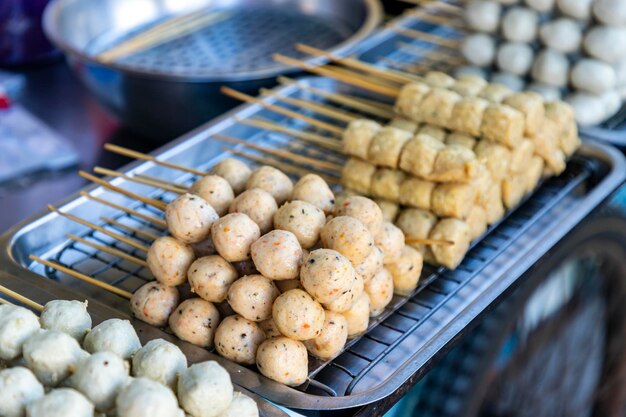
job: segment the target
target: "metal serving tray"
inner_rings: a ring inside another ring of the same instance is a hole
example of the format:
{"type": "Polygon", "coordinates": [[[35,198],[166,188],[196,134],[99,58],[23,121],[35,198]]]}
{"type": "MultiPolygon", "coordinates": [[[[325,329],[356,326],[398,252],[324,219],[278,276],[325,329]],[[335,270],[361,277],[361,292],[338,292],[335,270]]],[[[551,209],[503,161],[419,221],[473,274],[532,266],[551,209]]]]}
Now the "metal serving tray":
{"type": "MultiPolygon", "coordinates": [[[[311,360],[310,381],[302,387],[291,388],[266,379],[254,369],[240,366],[203,349],[178,341],[191,362],[209,359],[217,360],[229,371],[235,383],[273,402],[295,409],[344,409],[372,403],[392,395],[398,395],[420,377],[453,340],[495,300],[511,287],[522,273],[577,224],[626,178],[626,164],[622,155],[613,148],[588,141],[571,161],[566,172],[558,178],[548,180],[529,199],[474,245],[461,266],[452,272],[443,268],[425,267],[419,287],[411,298],[395,297],[385,313],[371,323],[368,333],[352,342],[341,355],[327,363],[311,360]]],[[[33,218],[15,227],[0,239],[0,282],[40,302],[55,298],[90,299],[90,309],[96,320],[113,317],[130,318],[127,300],[31,262],[27,257],[31,254],[58,261],[101,280],[131,291],[150,279],[149,272],[130,263],[68,240],[66,234],[71,233],[142,256],[140,252],[124,244],[116,243],[101,233],[92,231],[56,214],[48,213],[33,218]]],[[[308,145],[282,134],[269,132],[240,124],[239,120],[260,117],[297,129],[309,129],[305,123],[275,113],[259,104],[242,106],[153,153],[159,159],[205,170],[223,158],[230,156],[212,136],[218,133],[246,139],[255,143],[322,157],[341,164],[344,157],[327,150],[308,145]]],[[[125,230],[106,224],[99,217],[104,216],[157,233],[164,232],[151,227],[145,222],[75,194],[56,207],[120,233],[125,230]]],[[[274,93],[293,98],[313,99],[306,87],[356,94],[361,92],[325,78],[305,78],[298,83],[280,87],[274,93]]],[[[121,170],[129,175],[146,174],[190,185],[193,176],[146,162],[134,162],[121,170]]],[[[88,193],[153,216],[160,215],[155,210],[99,187],[85,188],[88,193]]],[[[117,177],[110,182],[140,194],[169,201],[173,195],[117,177]]],[[[144,342],[155,337],[174,338],[163,331],[133,320],[144,342]]],[[[264,103],[277,104],[276,96],[263,98],[264,103]]],[[[132,238],[148,243],[143,237],[132,233],[132,238]]]]}

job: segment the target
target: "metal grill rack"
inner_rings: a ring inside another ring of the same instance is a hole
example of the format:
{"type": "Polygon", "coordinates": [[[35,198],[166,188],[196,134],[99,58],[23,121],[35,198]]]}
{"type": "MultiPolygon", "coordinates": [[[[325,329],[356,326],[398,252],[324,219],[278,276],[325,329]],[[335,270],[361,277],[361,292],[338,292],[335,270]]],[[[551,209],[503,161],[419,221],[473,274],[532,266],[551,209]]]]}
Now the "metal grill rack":
{"type": "MultiPolygon", "coordinates": [[[[562,176],[549,180],[531,197],[474,245],[462,265],[454,271],[425,266],[420,286],[412,297],[395,297],[385,313],[373,321],[366,335],[350,343],[339,357],[326,363],[311,360],[309,383],[295,390],[265,379],[253,369],[240,366],[193,346],[182,344],[191,361],[213,359],[220,361],[231,373],[234,382],[276,403],[299,409],[339,409],[364,405],[391,395],[408,381],[419,377],[437,355],[493,302],[513,284],[523,271],[524,266],[538,258],[576,224],[623,180],[626,170],[622,156],[616,150],[598,145],[585,145],[562,176]]],[[[100,232],[94,232],[55,214],[48,214],[18,225],[0,240],[3,249],[0,260],[0,283],[4,274],[21,277],[38,285],[55,286],[55,290],[68,289],[90,300],[90,310],[111,309],[120,317],[129,317],[127,300],[28,261],[29,253],[57,261],[98,279],[132,291],[151,277],[145,269],[66,238],[66,233],[72,233],[103,245],[111,245],[141,258],[141,251],[113,240],[100,232]]],[[[305,123],[282,116],[255,104],[243,106],[187,135],[155,153],[160,159],[204,170],[231,154],[222,150],[222,144],[210,138],[217,133],[247,139],[251,142],[341,162],[341,155],[308,145],[279,133],[273,133],[240,124],[238,120],[260,117],[300,130],[307,129],[305,123]]],[[[56,207],[147,244],[151,241],[144,236],[100,220],[104,216],[155,234],[165,232],[146,221],[79,196],[73,196],[56,207]]],[[[274,93],[296,98],[314,98],[302,87],[311,86],[329,91],[359,94],[355,90],[322,78],[311,78],[279,88],[274,93]]],[[[188,185],[193,182],[194,177],[147,162],[136,162],[121,170],[128,175],[145,174],[188,185]]],[[[92,195],[154,217],[162,215],[156,210],[97,186],[86,190],[92,195]]],[[[175,195],[117,177],[111,183],[145,196],[170,201],[175,195]]],[[[172,338],[164,332],[135,321],[144,336],[172,338]]],[[[275,97],[267,97],[264,102],[276,104],[275,97]]]]}

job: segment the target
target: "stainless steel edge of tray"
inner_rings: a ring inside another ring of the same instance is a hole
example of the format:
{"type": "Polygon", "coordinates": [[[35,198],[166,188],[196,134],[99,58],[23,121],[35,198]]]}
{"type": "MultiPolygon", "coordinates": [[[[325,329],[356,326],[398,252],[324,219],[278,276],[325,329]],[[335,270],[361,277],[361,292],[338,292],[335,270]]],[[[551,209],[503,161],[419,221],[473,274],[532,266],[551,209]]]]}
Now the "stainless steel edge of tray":
{"type": "MultiPolygon", "coordinates": [[[[386,312],[374,321],[367,334],[352,342],[342,354],[328,363],[313,362],[310,382],[297,390],[266,379],[253,369],[240,366],[204,349],[179,341],[163,331],[133,319],[143,342],[160,336],[181,346],[191,363],[209,359],[216,360],[230,372],[233,382],[275,403],[294,409],[338,409],[355,407],[374,402],[391,394],[411,378],[419,377],[460,331],[517,280],[524,270],[567,233],[622,182],[626,176],[626,164],[622,155],[614,148],[587,141],[562,176],[547,181],[528,199],[474,245],[462,265],[452,272],[443,268],[425,267],[420,286],[411,298],[395,297],[386,312]]],[[[27,260],[30,253],[46,258],[57,259],[97,278],[131,291],[150,278],[144,271],[121,260],[111,260],[100,253],[69,242],[65,235],[70,232],[109,244],[110,240],[55,214],[47,213],[33,218],[15,227],[0,238],[0,282],[40,302],[55,298],[88,299],[96,322],[111,317],[130,318],[127,300],[60,274],[55,274],[27,260]]],[[[221,144],[209,137],[217,133],[245,138],[252,142],[340,161],[342,157],[301,143],[286,136],[238,124],[238,120],[260,116],[293,128],[305,128],[304,124],[274,113],[257,104],[242,106],[152,153],[160,159],[204,170],[230,154],[221,150],[221,144]]],[[[75,194],[56,207],[103,225],[99,218],[104,215],[160,234],[136,219],[75,194]]],[[[306,78],[295,84],[280,87],[274,92],[288,97],[313,98],[301,86],[360,94],[356,90],[324,78],[306,78]]],[[[135,162],[121,169],[130,176],[143,173],[173,181],[191,183],[193,176],[155,165],[151,162],[135,162]]],[[[152,215],[158,214],[149,208],[101,188],[92,186],[85,189],[89,193],[152,215]]],[[[109,182],[140,194],[169,200],[173,195],[117,177],[109,182]]],[[[264,97],[265,103],[276,103],[276,97],[264,97]]],[[[127,245],[116,246],[136,254],[127,245]]]]}

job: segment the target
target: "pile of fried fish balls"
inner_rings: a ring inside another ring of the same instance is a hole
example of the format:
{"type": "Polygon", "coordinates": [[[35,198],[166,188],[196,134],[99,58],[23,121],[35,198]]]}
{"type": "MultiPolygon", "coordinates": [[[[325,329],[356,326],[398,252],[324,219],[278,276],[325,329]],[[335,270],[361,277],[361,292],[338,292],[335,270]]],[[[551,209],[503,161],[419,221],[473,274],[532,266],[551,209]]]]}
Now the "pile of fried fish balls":
{"type": "Polygon", "coordinates": [[[234,390],[228,372],[213,360],[188,367],[187,359],[178,346],[162,339],[152,340],[142,347],[134,329],[128,320],[113,319],[105,321],[92,328],[91,318],[87,311],[87,304],[76,301],[56,300],[48,302],[39,317],[26,308],[13,305],[0,305],[0,417],[91,417],[98,415],[110,415],[120,417],[181,417],[186,414],[194,417],[239,416],[258,416],[258,409],[254,400],[234,390]]]}
{"type": "Polygon", "coordinates": [[[383,214],[376,202],[357,195],[336,203],[334,193],[324,179],[314,174],[305,175],[296,182],[276,168],[267,165],[251,169],[238,160],[226,159],[166,208],[166,219],[170,235],[155,240],[148,253],[147,262],[155,280],[138,289],[130,302],[134,316],[157,327],[168,327],[178,338],[204,348],[213,349],[222,356],[241,365],[256,366],[261,373],[276,381],[293,386],[304,383],[308,375],[309,354],[324,361],[333,358],[341,352],[347,340],[363,334],[368,328],[370,317],[381,314],[395,293],[409,294],[416,288],[422,266],[421,254],[404,244],[404,235],[396,226],[383,220],[383,214]],[[185,287],[190,288],[190,298],[183,296],[185,287]]]}
{"type": "Polygon", "coordinates": [[[458,71],[479,74],[495,83],[501,83],[516,91],[527,89],[543,95],[546,100],[555,100],[563,98],[574,108],[577,122],[583,126],[600,124],[618,112],[626,95],[626,2],[622,0],[472,0],[467,3],[465,11],[465,22],[472,32],[462,41],[461,52],[470,66],[462,68],[458,71]]]}

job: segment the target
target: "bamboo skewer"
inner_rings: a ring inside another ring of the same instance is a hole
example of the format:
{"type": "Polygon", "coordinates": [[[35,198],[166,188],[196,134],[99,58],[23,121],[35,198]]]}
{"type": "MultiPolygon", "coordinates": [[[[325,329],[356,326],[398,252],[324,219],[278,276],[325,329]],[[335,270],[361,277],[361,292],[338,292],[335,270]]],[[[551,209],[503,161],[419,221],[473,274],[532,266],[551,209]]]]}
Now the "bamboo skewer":
{"type": "Polygon", "coordinates": [[[339,73],[329,68],[323,67],[314,67],[302,61],[285,56],[281,54],[274,54],[273,58],[278,62],[298,68],[300,68],[319,75],[331,77],[348,84],[371,91],[375,92],[388,97],[397,97],[400,91],[398,88],[394,88],[369,81],[365,81],[357,77],[353,77],[349,76],[344,73],[339,73]]]}
{"type": "Polygon", "coordinates": [[[421,10],[410,10],[406,12],[406,15],[410,16],[425,22],[433,23],[442,25],[456,29],[462,31],[466,31],[467,27],[464,21],[460,19],[452,19],[448,17],[444,16],[424,13],[420,13],[428,10],[423,9],[421,10]]]}
{"type": "Polygon", "coordinates": [[[151,240],[155,240],[159,238],[159,236],[147,231],[121,223],[114,219],[106,217],[101,217],[101,220],[106,222],[112,225],[117,227],[145,237],[146,238],[151,240]]]}
{"type": "Polygon", "coordinates": [[[183,166],[165,161],[160,160],[153,156],[116,145],[110,144],[105,144],[104,148],[109,151],[132,158],[152,162],[159,165],[200,176],[204,176],[207,174],[206,172],[183,166]]]}
{"type": "Polygon", "coordinates": [[[144,203],[152,206],[160,210],[165,210],[167,203],[157,200],[150,198],[144,197],[111,184],[106,181],[99,178],[82,170],[78,172],[80,176],[101,186],[110,190],[126,196],[132,199],[135,199],[144,203]]]}
{"type": "Polygon", "coordinates": [[[360,118],[358,115],[343,111],[343,110],[335,108],[330,108],[322,103],[308,101],[301,99],[292,98],[280,95],[271,90],[265,89],[261,89],[260,92],[262,96],[270,96],[289,104],[299,107],[311,110],[317,113],[334,119],[341,122],[349,123],[360,118]]]}
{"type": "Polygon", "coordinates": [[[134,182],[164,190],[172,192],[178,194],[183,194],[189,191],[187,189],[173,186],[146,179],[141,177],[131,176],[112,170],[96,166],[93,171],[99,174],[108,176],[115,177],[123,178],[129,181],[134,182]]]}
{"type": "Polygon", "coordinates": [[[8,305],[13,306],[14,306],[14,304],[7,300],[3,298],[0,298],[0,304],[8,305]]]}
{"type": "MultiPolygon", "coordinates": [[[[40,304],[4,286],[0,285],[0,292],[25,305],[31,308],[40,312],[45,308],[40,304]]],[[[6,301],[6,304],[13,304],[5,300],[2,301],[6,301]]]]}
{"type": "Polygon", "coordinates": [[[337,152],[341,152],[342,148],[339,142],[335,139],[330,139],[327,137],[317,134],[293,129],[259,118],[255,118],[253,119],[237,119],[238,123],[249,126],[279,132],[310,143],[333,150],[337,152]]]}
{"type": "Polygon", "coordinates": [[[405,243],[408,244],[419,244],[426,245],[447,246],[451,246],[455,244],[455,242],[447,240],[424,239],[412,238],[408,237],[406,238],[405,239],[405,243]]]}
{"type": "Polygon", "coordinates": [[[414,55],[427,58],[434,61],[444,61],[454,65],[460,64],[464,62],[464,59],[460,56],[452,53],[453,51],[446,49],[439,50],[439,49],[426,48],[421,46],[405,42],[398,42],[397,45],[403,52],[414,55]]]}
{"type": "Polygon", "coordinates": [[[118,288],[112,285],[105,283],[74,270],[66,267],[56,262],[48,261],[33,255],[30,255],[30,259],[44,265],[83,281],[108,291],[125,298],[130,299],[132,298],[132,293],[118,288]]]}
{"type": "Polygon", "coordinates": [[[378,76],[374,74],[364,73],[354,69],[336,64],[329,64],[323,67],[323,68],[334,73],[353,80],[357,80],[393,89],[399,88],[408,82],[402,82],[392,81],[378,76]]]}
{"type": "Polygon", "coordinates": [[[182,184],[176,182],[163,179],[158,177],[152,176],[145,174],[141,174],[137,173],[133,175],[133,176],[137,178],[140,178],[151,181],[155,183],[167,185],[184,190],[185,190],[186,193],[192,187],[188,187],[182,184]]]}
{"type": "Polygon", "coordinates": [[[227,87],[222,87],[221,92],[226,95],[245,102],[250,103],[258,104],[268,109],[289,117],[301,120],[311,125],[331,132],[338,136],[342,136],[343,129],[335,125],[324,122],[311,117],[306,116],[283,107],[276,105],[267,103],[261,99],[253,97],[227,87]]]}
{"type": "Polygon", "coordinates": [[[318,167],[322,169],[338,171],[342,169],[341,165],[325,161],[321,161],[316,159],[297,154],[284,150],[276,149],[256,144],[240,139],[219,134],[214,135],[214,137],[222,141],[237,145],[242,145],[280,158],[284,158],[305,164],[318,167]]]}
{"type": "Polygon", "coordinates": [[[443,37],[426,32],[414,29],[392,26],[389,29],[402,35],[410,38],[417,39],[451,49],[458,49],[460,41],[456,39],[451,39],[443,37]]]}
{"type": "Polygon", "coordinates": [[[153,225],[164,228],[168,228],[166,222],[162,220],[139,212],[117,204],[111,202],[92,195],[85,192],[81,190],[80,195],[82,196],[95,201],[104,205],[117,209],[153,224],[153,225]]]}
{"type": "Polygon", "coordinates": [[[112,248],[105,245],[99,244],[77,236],[72,234],[68,234],[67,238],[86,245],[98,250],[105,252],[111,255],[119,257],[143,267],[149,267],[146,261],[122,251],[115,248],[112,248]]]}
{"type": "Polygon", "coordinates": [[[144,245],[126,237],[110,231],[100,226],[94,224],[88,221],[81,218],[68,213],[64,213],[51,205],[47,205],[49,210],[69,219],[85,226],[89,228],[100,232],[114,239],[129,245],[137,249],[146,252],[150,249],[144,245]]]}

